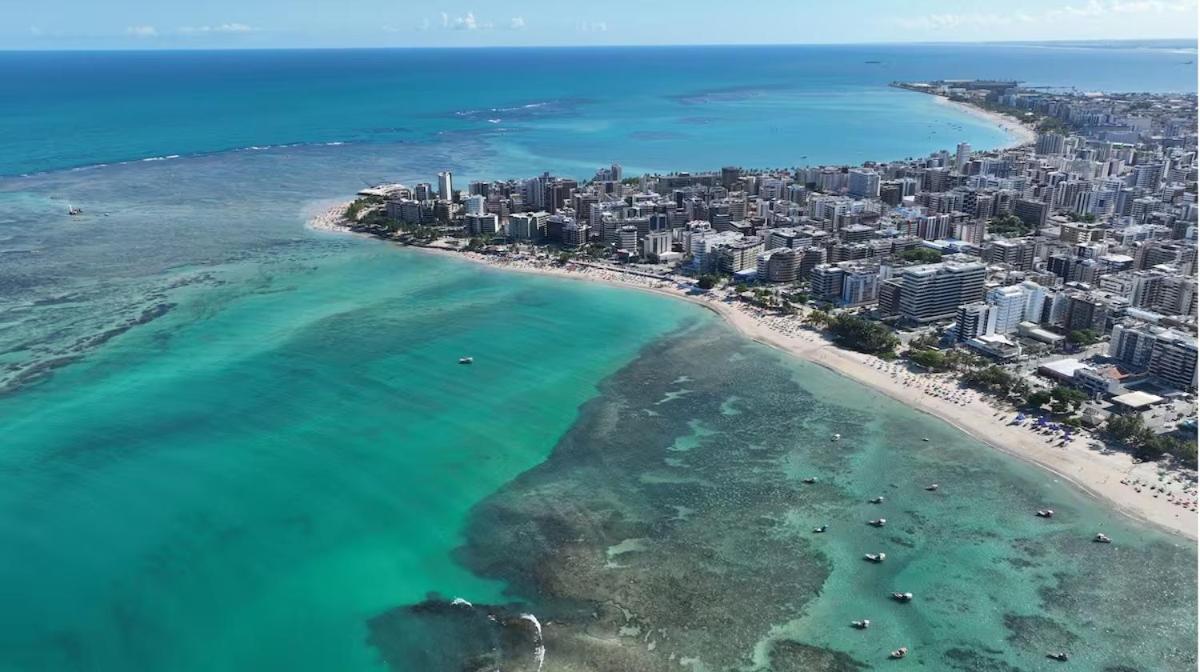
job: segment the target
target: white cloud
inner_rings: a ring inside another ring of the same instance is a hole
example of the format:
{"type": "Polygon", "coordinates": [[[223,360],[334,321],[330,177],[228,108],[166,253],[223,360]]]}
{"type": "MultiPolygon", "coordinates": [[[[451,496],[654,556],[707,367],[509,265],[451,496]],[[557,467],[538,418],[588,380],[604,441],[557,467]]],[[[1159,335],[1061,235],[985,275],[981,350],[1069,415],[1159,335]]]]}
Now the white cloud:
{"type": "Polygon", "coordinates": [[[479,27],[473,12],[468,11],[465,16],[457,17],[452,21],[452,27],[457,30],[475,30],[479,27]]]}
{"type": "Polygon", "coordinates": [[[37,26],[29,26],[29,33],[33,36],[43,36],[43,31],[37,26]]]}
{"type": "Polygon", "coordinates": [[[136,37],[143,38],[155,37],[159,34],[157,30],[154,26],[148,25],[135,25],[126,27],[126,34],[136,37]]]}
{"type": "Polygon", "coordinates": [[[256,32],[258,29],[243,23],[226,23],[214,26],[207,25],[199,26],[186,26],[179,29],[179,32],[186,34],[203,34],[216,33],[231,34],[256,32]]]}
{"type": "Polygon", "coordinates": [[[1068,18],[1077,19],[1095,19],[1115,15],[1163,14],[1170,12],[1185,12],[1194,9],[1194,5],[1187,2],[1160,0],[1090,0],[1082,4],[1069,4],[1045,10],[1039,13],[1020,11],[1009,13],[941,13],[901,18],[896,21],[902,27],[908,29],[934,31],[953,29],[975,29],[984,30],[1022,24],[1044,23],[1051,24],[1068,18]]]}
{"type": "Polygon", "coordinates": [[[522,17],[513,17],[510,21],[510,28],[514,30],[520,30],[526,28],[526,20],[522,17]]]}
{"type": "Polygon", "coordinates": [[[606,21],[588,22],[590,21],[580,21],[577,25],[577,29],[582,32],[605,32],[609,29],[606,21]]]}
{"type": "MultiPolygon", "coordinates": [[[[481,19],[475,15],[473,11],[468,11],[465,15],[453,17],[442,11],[441,15],[442,27],[445,29],[467,31],[481,31],[494,29],[495,25],[493,22],[481,19]]],[[[427,20],[422,29],[428,24],[427,20]]]]}

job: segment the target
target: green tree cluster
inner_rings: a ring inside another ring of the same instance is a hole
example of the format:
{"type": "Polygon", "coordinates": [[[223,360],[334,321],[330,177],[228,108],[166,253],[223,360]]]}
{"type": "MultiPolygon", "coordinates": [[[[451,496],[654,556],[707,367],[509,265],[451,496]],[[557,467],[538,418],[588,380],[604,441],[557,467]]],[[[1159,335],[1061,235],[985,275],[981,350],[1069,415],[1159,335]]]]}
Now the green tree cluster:
{"type": "Polygon", "coordinates": [[[1127,448],[1137,457],[1148,460],[1156,459],[1165,453],[1171,455],[1190,468],[1195,468],[1197,464],[1197,446],[1195,441],[1183,441],[1173,437],[1156,434],[1146,426],[1141,416],[1136,414],[1111,416],[1104,426],[1106,435],[1115,442],[1127,448]]]}
{"type": "Polygon", "coordinates": [[[934,263],[941,260],[942,254],[938,251],[931,248],[923,247],[916,247],[903,251],[898,255],[902,260],[924,263],[934,263]]]}
{"type": "Polygon", "coordinates": [[[1027,224],[1015,215],[1008,214],[993,218],[987,225],[987,232],[1006,237],[1019,237],[1027,235],[1033,231],[1034,227],[1027,224]]]}
{"type": "Polygon", "coordinates": [[[1009,373],[999,366],[992,365],[969,370],[961,378],[962,382],[967,385],[984,391],[1004,396],[1011,395],[1027,396],[1028,390],[1027,384],[1017,376],[1009,373]]]}
{"type": "Polygon", "coordinates": [[[826,325],[838,344],[857,351],[873,355],[893,354],[900,341],[887,325],[855,315],[844,315],[829,315],[826,325]]]}

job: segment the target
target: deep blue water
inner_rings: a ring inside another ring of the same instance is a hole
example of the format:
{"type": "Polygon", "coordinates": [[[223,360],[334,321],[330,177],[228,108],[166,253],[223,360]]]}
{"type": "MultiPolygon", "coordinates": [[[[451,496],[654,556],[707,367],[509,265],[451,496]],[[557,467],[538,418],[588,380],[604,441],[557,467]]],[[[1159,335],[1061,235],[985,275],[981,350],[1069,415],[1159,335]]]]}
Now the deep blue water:
{"type": "Polygon", "coordinates": [[[480,135],[493,153],[488,167],[500,174],[532,174],[548,168],[585,176],[597,166],[616,159],[632,169],[699,169],[729,163],[753,166],[894,159],[952,146],[963,139],[979,147],[1002,143],[1004,136],[984,123],[938,108],[921,96],[885,88],[896,79],[1009,78],[1044,85],[1110,90],[1195,91],[1194,47],[1104,48],[1025,45],[832,46],[440,49],[124,52],[0,52],[0,128],[0,174],[17,174],[121,161],[292,143],[398,143],[428,145],[452,136],[480,135]]]}

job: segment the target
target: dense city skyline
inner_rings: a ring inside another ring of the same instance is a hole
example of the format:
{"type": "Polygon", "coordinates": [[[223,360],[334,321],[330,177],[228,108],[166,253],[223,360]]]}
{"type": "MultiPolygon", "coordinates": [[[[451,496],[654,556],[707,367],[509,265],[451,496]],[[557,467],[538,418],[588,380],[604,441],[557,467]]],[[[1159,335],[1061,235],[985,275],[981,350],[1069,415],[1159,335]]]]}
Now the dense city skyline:
{"type": "Polygon", "coordinates": [[[903,4],[873,3],[868,7],[774,1],[759,4],[754,12],[730,12],[726,7],[669,2],[646,5],[621,0],[603,5],[570,8],[538,0],[507,3],[503,9],[458,0],[427,7],[402,6],[377,0],[337,4],[264,0],[251,4],[222,0],[184,7],[138,0],[118,0],[100,5],[69,0],[14,4],[0,9],[0,49],[169,49],[208,48],[576,46],[727,44],[814,44],[1015,41],[1195,39],[1197,3],[1168,0],[1069,0],[1053,4],[1023,0],[996,7],[975,2],[952,7],[928,0],[903,4]]]}

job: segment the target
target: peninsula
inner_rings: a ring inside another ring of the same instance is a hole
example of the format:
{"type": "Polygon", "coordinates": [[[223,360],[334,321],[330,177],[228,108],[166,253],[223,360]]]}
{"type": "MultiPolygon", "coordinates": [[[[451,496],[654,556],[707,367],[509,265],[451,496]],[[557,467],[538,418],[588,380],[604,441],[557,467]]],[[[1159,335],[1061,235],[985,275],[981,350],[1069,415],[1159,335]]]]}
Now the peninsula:
{"type": "Polygon", "coordinates": [[[977,152],[965,144],[915,160],[766,170],[726,167],[714,172],[626,176],[617,163],[582,181],[545,174],[529,179],[471,182],[465,191],[456,189],[451,172],[438,173],[436,184],[374,186],[311,220],[313,228],[359,232],[505,269],[613,283],[693,301],[716,312],[746,336],[836,371],[952,424],[998,449],[1043,466],[1130,515],[1189,537],[1196,538],[1196,334],[1197,144],[1195,95],[1107,94],[1048,91],[1001,80],[893,83],[985,116],[1015,136],[1013,146],[977,152]]]}

